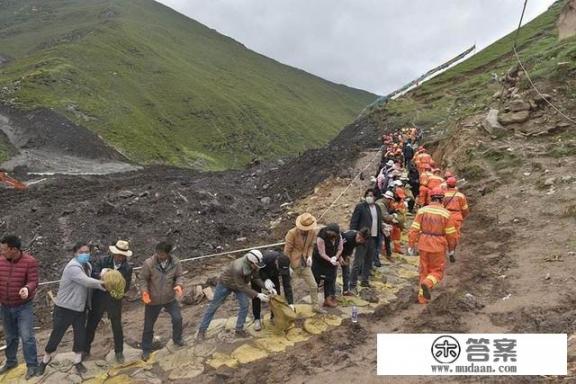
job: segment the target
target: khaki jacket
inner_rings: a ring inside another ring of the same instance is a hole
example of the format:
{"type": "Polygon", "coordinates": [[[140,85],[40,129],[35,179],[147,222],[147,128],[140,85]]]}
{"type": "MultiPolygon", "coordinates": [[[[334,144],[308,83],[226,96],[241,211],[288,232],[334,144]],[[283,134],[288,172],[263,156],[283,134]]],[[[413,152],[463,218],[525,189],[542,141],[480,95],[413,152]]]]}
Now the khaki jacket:
{"type": "Polygon", "coordinates": [[[156,256],[152,256],[144,261],[139,277],[141,290],[149,293],[151,300],[151,305],[158,305],[170,303],[175,299],[174,287],[177,285],[184,287],[183,280],[183,272],[181,264],[177,258],[170,256],[169,261],[165,269],[163,269],[158,261],[156,256]]]}
{"type": "Polygon", "coordinates": [[[296,227],[294,227],[286,233],[285,241],[284,252],[290,259],[292,268],[296,268],[304,265],[307,257],[312,257],[316,236],[316,231],[312,230],[307,232],[305,237],[301,235],[296,227]]]}

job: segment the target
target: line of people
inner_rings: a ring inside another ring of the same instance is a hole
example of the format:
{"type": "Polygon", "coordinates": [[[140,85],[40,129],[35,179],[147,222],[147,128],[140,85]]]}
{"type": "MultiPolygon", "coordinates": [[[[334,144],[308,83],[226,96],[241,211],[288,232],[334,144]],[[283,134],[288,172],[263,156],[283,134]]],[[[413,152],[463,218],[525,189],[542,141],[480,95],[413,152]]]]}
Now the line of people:
{"type": "MultiPolygon", "coordinates": [[[[415,142],[421,134],[417,129],[406,129],[384,136],[383,157],[372,187],[365,191],[362,201],[356,205],[351,217],[348,231],[344,231],[335,223],[319,226],[315,217],[308,212],[297,217],[295,225],[286,235],[284,250],[251,251],[227,265],[219,276],[212,300],[206,308],[197,331],[197,341],[203,340],[216,312],[230,294],[234,293],[239,309],[235,332],[238,337],[248,337],[244,328],[251,301],[255,331],[262,330],[262,302],[268,302],[271,295],[283,293],[288,304],[294,309],[293,279],[302,279],[306,285],[314,312],[323,313],[337,306],[337,276],[341,269],[343,297],[358,294],[358,287],[369,287],[373,268],[382,266],[380,253],[390,262],[394,262],[393,254],[403,254],[401,239],[408,226],[408,215],[417,212],[408,232],[408,256],[420,255],[419,303],[429,303],[432,289],[443,279],[446,256],[453,262],[462,224],[468,213],[466,197],[457,189],[455,176],[446,172],[444,178],[423,146],[416,148],[415,142]],[[320,305],[318,287],[323,289],[324,302],[320,305]]],[[[38,361],[34,334],[32,301],[38,286],[38,263],[31,255],[22,251],[20,238],[9,235],[0,240],[0,301],[7,344],[5,365],[0,368],[1,374],[17,366],[16,354],[20,338],[27,367],[26,378],[44,374],[68,328],[73,327],[74,366],[79,373],[87,372],[82,360],[89,356],[97,327],[105,313],[111,321],[116,361],[123,364],[122,300],[113,298],[106,290],[103,279],[110,270],[119,270],[126,282],[125,290],[130,289],[133,268],[129,262],[132,252],[127,241],[120,240],[110,247],[105,257],[93,258],[91,245],[82,242],[75,245],[72,258],[64,268],[53,312],[53,328],[44,350],[44,356],[38,361]]],[[[142,359],[147,360],[151,354],[155,323],[163,308],[172,318],[172,341],[178,346],[184,346],[182,318],[179,301],[184,293],[183,269],[178,258],[173,256],[171,243],[161,242],[155,248],[154,255],[144,261],[137,280],[142,300],[145,305],[142,339],[142,359]]]]}

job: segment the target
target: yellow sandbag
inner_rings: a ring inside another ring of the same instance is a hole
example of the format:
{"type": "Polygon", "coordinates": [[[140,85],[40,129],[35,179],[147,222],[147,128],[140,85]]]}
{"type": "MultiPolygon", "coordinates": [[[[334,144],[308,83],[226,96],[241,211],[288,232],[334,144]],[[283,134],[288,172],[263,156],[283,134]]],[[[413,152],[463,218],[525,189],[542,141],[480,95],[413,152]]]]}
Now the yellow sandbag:
{"type": "Polygon", "coordinates": [[[296,313],[298,318],[307,318],[315,316],[315,312],[313,310],[313,306],[310,304],[295,304],[296,313]]]}
{"type": "Polygon", "coordinates": [[[311,334],[316,335],[320,334],[324,332],[328,329],[328,324],[321,319],[316,317],[312,318],[306,319],[303,326],[305,331],[311,334]]]}
{"type": "Polygon", "coordinates": [[[330,326],[339,326],[342,322],[342,318],[338,316],[330,314],[326,314],[328,315],[323,315],[323,317],[322,318],[325,323],[330,326]]]}
{"type": "Polygon", "coordinates": [[[338,298],[337,296],[337,301],[340,306],[342,306],[346,307],[354,305],[358,307],[362,307],[370,305],[369,304],[369,302],[362,299],[356,296],[339,296],[338,298]]]}
{"type": "Polygon", "coordinates": [[[297,314],[291,308],[282,296],[276,295],[271,297],[269,303],[271,310],[274,315],[274,323],[276,330],[280,333],[284,333],[291,327],[292,327],[297,317],[297,314]]]}
{"type": "Polygon", "coordinates": [[[231,356],[237,360],[242,364],[246,364],[266,357],[268,353],[261,349],[252,346],[247,344],[246,344],[239,347],[232,352],[231,356]]]}
{"type": "Polygon", "coordinates": [[[124,278],[120,272],[116,270],[110,270],[105,273],[103,277],[104,285],[106,289],[114,299],[121,299],[124,297],[126,282],[124,278]]]}
{"type": "Polygon", "coordinates": [[[285,337],[278,336],[268,337],[262,338],[255,340],[255,343],[258,347],[270,352],[282,352],[288,347],[294,345],[294,343],[290,341],[285,337]]]}
{"type": "Polygon", "coordinates": [[[287,340],[288,340],[295,343],[305,341],[309,339],[310,335],[300,328],[292,328],[287,332],[286,336],[287,340]]]}
{"type": "Polygon", "coordinates": [[[211,366],[212,368],[217,369],[222,366],[226,366],[230,368],[235,368],[239,365],[239,361],[229,355],[217,352],[213,354],[211,359],[207,361],[207,364],[211,366]]]}
{"type": "Polygon", "coordinates": [[[0,383],[13,383],[17,381],[17,380],[21,378],[23,379],[26,371],[26,366],[25,364],[21,364],[15,368],[10,370],[6,373],[5,374],[0,376],[0,383]]]}

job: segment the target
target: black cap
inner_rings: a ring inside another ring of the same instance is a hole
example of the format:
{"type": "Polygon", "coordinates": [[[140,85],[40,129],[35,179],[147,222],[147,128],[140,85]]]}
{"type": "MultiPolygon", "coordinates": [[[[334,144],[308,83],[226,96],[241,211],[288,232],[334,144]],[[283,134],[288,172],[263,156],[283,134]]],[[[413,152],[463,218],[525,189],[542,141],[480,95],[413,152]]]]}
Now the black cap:
{"type": "Polygon", "coordinates": [[[277,264],[278,264],[279,274],[282,275],[286,276],[290,275],[290,258],[284,254],[280,253],[277,264]]]}

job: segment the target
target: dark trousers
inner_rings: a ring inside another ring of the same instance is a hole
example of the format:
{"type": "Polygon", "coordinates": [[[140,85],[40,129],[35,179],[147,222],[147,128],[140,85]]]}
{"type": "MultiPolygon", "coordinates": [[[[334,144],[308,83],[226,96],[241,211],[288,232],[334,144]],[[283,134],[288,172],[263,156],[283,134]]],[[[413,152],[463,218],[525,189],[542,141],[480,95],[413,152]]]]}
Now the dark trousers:
{"type": "Polygon", "coordinates": [[[324,282],[323,286],[325,299],[335,295],[336,281],[337,271],[337,267],[324,265],[324,263],[314,261],[312,268],[313,273],[316,280],[318,284],[323,280],[324,282]]]}
{"type": "Polygon", "coordinates": [[[34,318],[32,301],[22,305],[11,307],[2,306],[1,310],[3,322],[6,344],[5,354],[6,356],[5,366],[17,366],[17,354],[19,339],[22,341],[24,358],[26,362],[27,367],[34,367],[38,366],[36,340],[34,335],[33,324],[34,318]]]}
{"type": "MultiPolygon", "coordinates": [[[[257,320],[261,319],[261,300],[257,298],[253,298],[252,301],[252,310],[254,319],[257,320]]],[[[275,278],[271,279],[271,281],[275,284],[275,288],[280,295],[280,282],[278,277],[275,278]]],[[[260,287],[253,283],[251,283],[251,285],[252,289],[253,289],[259,293],[263,290],[260,287]]],[[[273,314],[271,314],[271,318],[273,318],[273,314]]]]}
{"type": "Polygon", "coordinates": [[[142,339],[142,350],[145,352],[151,352],[152,344],[154,333],[154,325],[162,309],[165,308],[170,315],[172,320],[172,340],[177,343],[182,343],[182,330],[183,328],[180,307],[176,299],[170,302],[171,303],[156,305],[145,305],[145,312],[144,327],[142,339]]]}
{"type": "Polygon", "coordinates": [[[80,353],[84,351],[86,337],[85,324],[85,312],[74,311],[63,307],[55,306],[53,313],[53,328],[47,344],[45,348],[45,353],[51,353],[55,352],[64,335],[69,327],[72,326],[73,330],[73,352],[80,353]]]}
{"type": "Polygon", "coordinates": [[[86,343],[85,352],[90,354],[91,345],[94,339],[97,327],[106,312],[111,323],[114,341],[114,351],[117,353],[122,353],[124,340],[121,319],[122,301],[113,299],[107,292],[97,292],[93,293],[92,304],[92,309],[88,312],[88,316],[86,328],[86,343]]]}
{"type": "Polygon", "coordinates": [[[390,237],[388,236],[384,236],[384,241],[386,254],[389,259],[392,256],[391,241],[390,237]]]}
{"type": "Polygon", "coordinates": [[[352,266],[350,281],[350,285],[351,289],[356,287],[359,275],[360,275],[361,281],[367,283],[369,280],[374,254],[374,249],[376,245],[376,238],[371,237],[363,244],[356,247],[355,253],[353,261],[352,266]]]}
{"type": "MultiPolygon", "coordinates": [[[[350,265],[343,265],[341,266],[342,270],[342,278],[343,284],[342,291],[345,292],[350,290],[350,265]]],[[[347,258],[347,263],[350,263],[350,258],[347,258]]]]}

